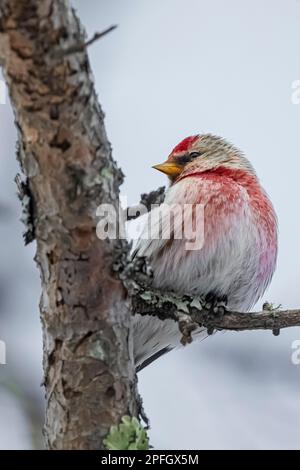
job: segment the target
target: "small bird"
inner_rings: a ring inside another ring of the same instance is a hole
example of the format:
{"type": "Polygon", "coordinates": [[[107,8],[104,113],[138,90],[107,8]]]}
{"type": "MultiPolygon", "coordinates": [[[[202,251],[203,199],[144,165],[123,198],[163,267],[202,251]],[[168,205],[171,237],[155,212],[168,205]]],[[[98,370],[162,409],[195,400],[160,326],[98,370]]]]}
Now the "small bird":
{"type": "MultiPolygon", "coordinates": [[[[165,162],[153,167],[169,176],[170,185],[165,196],[164,207],[194,207],[189,216],[178,222],[176,211],[172,219],[168,210],[161,211],[160,218],[154,216],[160,208],[155,208],[148,213],[144,229],[137,243],[135,251],[137,256],[143,256],[147,258],[153,270],[153,287],[162,290],[209,299],[217,302],[226,300],[227,309],[246,313],[264,293],[271,280],[275,269],[277,256],[277,219],[274,209],[251,164],[239,150],[222,138],[209,134],[189,136],[183,140],[174,148],[165,162]],[[198,205],[203,208],[203,240],[198,249],[188,250],[186,237],[175,237],[177,226],[192,230],[195,220],[195,209],[198,205]],[[156,230],[159,222],[161,226],[161,232],[170,236],[151,236],[156,230]]],[[[134,352],[138,371],[165,353],[179,346],[181,336],[177,324],[172,320],[162,321],[155,317],[134,315],[134,352]]],[[[203,338],[208,335],[204,328],[199,328],[194,336],[203,338]]]]}

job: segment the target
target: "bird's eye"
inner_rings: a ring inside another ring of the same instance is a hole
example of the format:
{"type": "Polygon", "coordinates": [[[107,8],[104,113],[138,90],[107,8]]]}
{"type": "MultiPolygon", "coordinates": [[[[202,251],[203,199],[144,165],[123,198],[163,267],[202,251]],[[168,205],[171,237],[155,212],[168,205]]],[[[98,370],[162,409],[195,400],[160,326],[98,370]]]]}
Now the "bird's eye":
{"type": "Polygon", "coordinates": [[[199,152],[191,152],[189,155],[190,158],[192,159],[197,157],[201,155],[201,153],[199,152]]]}

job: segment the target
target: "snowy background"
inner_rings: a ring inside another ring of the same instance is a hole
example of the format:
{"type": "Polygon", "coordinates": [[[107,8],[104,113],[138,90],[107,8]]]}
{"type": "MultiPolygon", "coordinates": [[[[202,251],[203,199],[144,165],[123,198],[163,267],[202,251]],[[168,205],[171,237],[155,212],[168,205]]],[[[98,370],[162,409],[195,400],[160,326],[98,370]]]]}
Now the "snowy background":
{"type": "MultiPolygon", "coordinates": [[[[280,228],[280,247],[277,271],[265,298],[286,307],[300,307],[300,236],[299,207],[300,105],[291,104],[292,82],[300,78],[299,52],[300,42],[300,2],[296,0],[225,0],[76,0],[74,4],[89,36],[117,22],[118,29],[90,48],[90,56],[100,101],[106,115],[106,127],[117,159],[127,177],[122,189],[130,204],[136,202],[141,192],[153,189],[166,183],[164,176],[151,169],[152,165],[162,161],[178,141],[188,135],[201,132],[211,132],[227,138],[244,151],[253,164],[278,213],[280,228]]],[[[300,338],[300,327],[283,331],[278,338],[268,332],[234,333],[218,334],[201,343],[167,355],[140,374],[140,389],[152,425],[151,442],[155,448],[184,449],[300,449],[299,433],[300,413],[300,367],[291,363],[292,342],[300,338]]],[[[35,245],[23,248],[20,208],[13,179],[19,170],[15,159],[15,135],[12,112],[8,103],[0,105],[0,338],[7,343],[7,365],[0,365],[0,449],[25,449],[42,447],[40,435],[43,416],[43,398],[41,360],[41,336],[38,309],[40,287],[38,273],[33,261],[35,245]]]]}

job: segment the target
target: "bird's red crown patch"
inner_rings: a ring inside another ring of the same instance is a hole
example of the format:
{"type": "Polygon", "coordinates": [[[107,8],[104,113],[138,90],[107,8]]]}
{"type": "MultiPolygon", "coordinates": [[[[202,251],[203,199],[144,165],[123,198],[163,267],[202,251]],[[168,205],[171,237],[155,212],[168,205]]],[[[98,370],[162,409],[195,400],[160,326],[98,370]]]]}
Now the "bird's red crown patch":
{"type": "Polygon", "coordinates": [[[193,135],[195,136],[191,136],[187,137],[180,142],[177,146],[175,146],[171,153],[172,154],[187,151],[193,143],[197,140],[199,136],[197,135],[193,135]]]}

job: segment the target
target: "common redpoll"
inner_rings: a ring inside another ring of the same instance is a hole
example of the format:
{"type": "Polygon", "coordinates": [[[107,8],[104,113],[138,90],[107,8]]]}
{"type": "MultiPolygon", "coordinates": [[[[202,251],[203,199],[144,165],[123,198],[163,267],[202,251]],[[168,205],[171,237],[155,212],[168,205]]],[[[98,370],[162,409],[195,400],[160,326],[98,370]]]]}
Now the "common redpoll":
{"type": "MultiPolygon", "coordinates": [[[[170,182],[164,202],[166,207],[193,207],[188,218],[184,217],[178,222],[176,214],[172,219],[167,210],[161,212],[161,221],[154,215],[159,209],[155,208],[149,213],[145,229],[136,246],[137,255],[147,257],[153,270],[153,287],[163,290],[205,298],[209,297],[217,300],[226,299],[228,310],[247,312],[263,294],[270,282],[275,269],[277,254],[277,226],[276,215],[272,205],[261,185],[251,164],[239,150],[221,138],[209,134],[187,137],[173,149],[166,162],[153,167],[168,175],[170,182]],[[196,228],[203,231],[203,240],[198,249],[187,249],[186,237],[175,237],[176,228],[191,228],[195,223],[195,209],[198,205],[204,210],[203,227],[196,228]],[[150,235],[160,222],[161,234],[169,231],[170,237],[154,237],[150,235]]],[[[135,315],[134,320],[134,338],[135,358],[138,370],[144,367],[166,352],[180,345],[181,334],[176,323],[172,320],[162,321],[155,317],[135,315]]],[[[208,333],[203,328],[197,331],[195,336],[204,338],[208,333]]]]}

